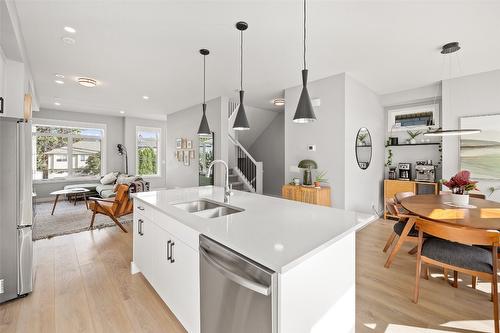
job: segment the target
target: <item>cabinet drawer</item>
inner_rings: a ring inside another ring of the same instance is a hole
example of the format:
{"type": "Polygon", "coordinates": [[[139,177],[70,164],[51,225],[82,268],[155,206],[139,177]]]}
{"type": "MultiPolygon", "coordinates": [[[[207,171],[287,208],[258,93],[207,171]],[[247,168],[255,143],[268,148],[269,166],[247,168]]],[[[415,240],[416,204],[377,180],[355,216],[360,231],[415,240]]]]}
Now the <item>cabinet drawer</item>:
{"type": "Polygon", "coordinates": [[[155,216],[154,212],[155,210],[150,206],[146,204],[139,200],[135,199],[134,202],[134,214],[136,213],[141,215],[151,220],[152,221],[154,221],[155,216]]]}

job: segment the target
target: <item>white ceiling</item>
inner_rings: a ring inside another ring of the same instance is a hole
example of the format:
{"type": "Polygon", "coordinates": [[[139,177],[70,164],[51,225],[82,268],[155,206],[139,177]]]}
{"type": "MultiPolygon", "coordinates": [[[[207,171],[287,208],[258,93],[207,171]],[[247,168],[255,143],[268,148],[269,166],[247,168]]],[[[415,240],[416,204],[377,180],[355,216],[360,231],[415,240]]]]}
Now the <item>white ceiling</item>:
{"type": "MultiPolygon", "coordinates": [[[[54,109],[54,99],[59,98],[63,110],[114,114],[123,109],[127,115],[143,117],[158,117],[201,102],[202,56],[197,53],[199,48],[208,48],[211,52],[207,59],[207,99],[222,95],[237,96],[234,92],[239,87],[239,35],[234,26],[235,21],[244,20],[250,24],[245,34],[245,66],[244,86],[247,104],[272,109],[269,100],[282,94],[283,89],[300,84],[301,54],[301,1],[188,1],[93,1],[89,0],[69,1],[17,0],[16,4],[41,106],[54,109]],[[86,89],[71,81],[79,75],[94,77],[101,83],[96,89],[86,89]],[[64,25],[76,28],[76,46],[67,46],[61,40],[64,25]],[[66,74],[66,84],[61,86],[54,83],[54,73],[66,74]],[[142,95],[150,96],[150,101],[143,101],[142,95]]],[[[442,70],[442,58],[438,48],[447,41],[461,41],[461,55],[462,75],[500,68],[500,1],[459,1],[313,1],[309,2],[309,21],[308,62],[310,81],[346,71],[380,94],[426,85],[446,77],[442,70]]]]}

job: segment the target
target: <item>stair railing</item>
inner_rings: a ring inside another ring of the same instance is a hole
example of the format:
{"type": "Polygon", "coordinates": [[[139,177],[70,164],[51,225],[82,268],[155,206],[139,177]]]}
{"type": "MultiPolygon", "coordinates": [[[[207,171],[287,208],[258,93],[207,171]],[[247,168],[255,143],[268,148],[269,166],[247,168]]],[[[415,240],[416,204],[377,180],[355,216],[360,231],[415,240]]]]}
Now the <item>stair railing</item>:
{"type": "Polygon", "coordinates": [[[233,144],[234,148],[234,156],[231,156],[232,164],[233,168],[251,191],[261,194],[263,193],[263,163],[255,160],[251,155],[241,144],[236,138],[236,134],[232,128],[232,126],[239,104],[230,100],[228,104],[229,127],[228,136],[229,142],[233,144]]]}

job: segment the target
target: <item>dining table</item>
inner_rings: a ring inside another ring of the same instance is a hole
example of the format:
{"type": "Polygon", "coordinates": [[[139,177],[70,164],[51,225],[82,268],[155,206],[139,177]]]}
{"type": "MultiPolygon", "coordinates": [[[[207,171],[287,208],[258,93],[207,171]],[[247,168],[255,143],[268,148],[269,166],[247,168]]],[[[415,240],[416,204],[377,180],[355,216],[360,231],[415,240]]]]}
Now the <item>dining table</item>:
{"type": "Polygon", "coordinates": [[[427,220],[452,224],[465,227],[487,230],[500,230],[500,202],[493,201],[472,197],[470,198],[468,207],[453,206],[451,194],[427,194],[425,195],[417,195],[408,197],[400,201],[401,206],[412,214],[427,220]]]}

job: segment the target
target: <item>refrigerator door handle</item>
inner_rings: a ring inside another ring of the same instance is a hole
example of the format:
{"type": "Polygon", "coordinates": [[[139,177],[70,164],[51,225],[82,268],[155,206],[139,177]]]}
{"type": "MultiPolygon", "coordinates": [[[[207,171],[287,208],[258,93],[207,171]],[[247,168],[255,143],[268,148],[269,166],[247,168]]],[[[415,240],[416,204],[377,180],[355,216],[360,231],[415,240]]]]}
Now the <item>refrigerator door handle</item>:
{"type": "Polygon", "coordinates": [[[18,197],[19,207],[18,220],[17,222],[18,226],[23,226],[32,225],[32,201],[31,178],[31,173],[26,172],[29,170],[27,163],[31,163],[28,155],[31,151],[28,146],[28,143],[31,137],[31,133],[28,131],[29,127],[24,121],[19,121],[17,125],[18,145],[17,153],[18,155],[17,159],[18,167],[17,166],[18,174],[17,178],[18,180],[18,197]]]}
{"type": "Polygon", "coordinates": [[[31,227],[23,227],[17,229],[18,235],[18,254],[18,295],[23,295],[28,293],[32,291],[33,285],[32,268],[33,270],[33,252],[32,229],[31,227]]]}

